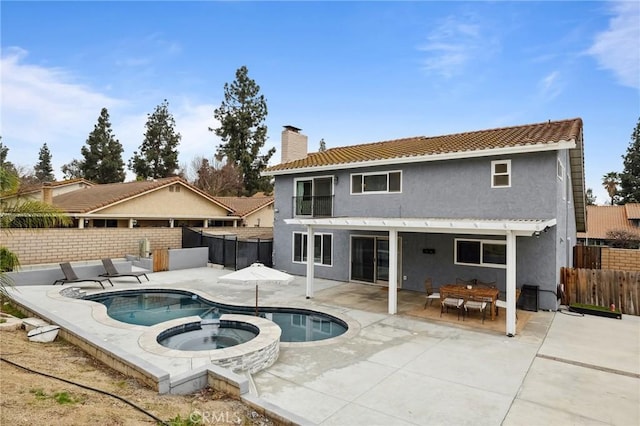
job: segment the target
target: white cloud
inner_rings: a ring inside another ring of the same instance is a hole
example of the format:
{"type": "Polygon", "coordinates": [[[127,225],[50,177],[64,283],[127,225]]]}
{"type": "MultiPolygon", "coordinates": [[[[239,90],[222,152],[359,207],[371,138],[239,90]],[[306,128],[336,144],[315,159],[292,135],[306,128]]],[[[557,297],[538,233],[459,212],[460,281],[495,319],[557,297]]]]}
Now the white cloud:
{"type": "Polygon", "coordinates": [[[588,53],[594,56],[602,68],[612,71],[620,84],[638,89],[640,89],[640,2],[634,1],[621,1],[613,3],[611,9],[613,16],[609,21],[608,29],[596,35],[593,45],[588,49],[588,53]]]}
{"type": "Polygon", "coordinates": [[[428,35],[426,44],[417,49],[427,53],[428,57],[424,61],[424,66],[426,70],[439,74],[446,78],[462,73],[469,63],[482,57],[487,58],[495,48],[496,41],[482,33],[483,28],[477,22],[466,22],[451,16],[445,19],[428,35]]]}
{"type": "MultiPolygon", "coordinates": [[[[152,113],[155,107],[137,95],[131,93],[131,99],[117,99],[79,82],[82,78],[65,69],[50,68],[26,63],[27,52],[17,47],[4,50],[0,64],[1,70],[0,89],[2,96],[0,102],[0,132],[3,144],[9,148],[8,159],[17,165],[31,167],[37,162],[39,149],[46,142],[52,154],[52,163],[57,179],[63,178],[60,167],[74,159],[81,159],[80,150],[96,123],[102,108],[108,109],[114,135],[124,147],[123,158],[125,165],[143,141],[147,114],[152,113]]],[[[214,106],[196,102],[185,96],[179,102],[169,104],[169,111],[175,117],[177,131],[181,133],[182,139],[178,148],[180,163],[188,162],[195,156],[212,157],[219,140],[208,128],[218,126],[213,117],[214,106]]],[[[134,177],[127,170],[127,180],[134,177]]]]}
{"type": "Polygon", "coordinates": [[[544,101],[548,101],[553,99],[559,95],[562,91],[562,83],[560,77],[560,72],[556,70],[548,74],[538,82],[538,91],[539,95],[544,101]]]}
{"type": "Polygon", "coordinates": [[[74,154],[79,155],[80,147],[93,127],[102,108],[124,105],[124,101],[100,93],[78,82],[78,78],[68,71],[57,68],[48,68],[24,63],[28,52],[19,48],[7,48],[0,59],[0,68],[2,72],[0,87],[2,94],[0,105],[0,113],[2,120],[0,127],[3,142],[9,149],[9,159],[18,165],[31,166],[36,163],[39,149],[46,142],[53,156],[54,168],[58,169],[63,163],[71,160],[74,154]]]}

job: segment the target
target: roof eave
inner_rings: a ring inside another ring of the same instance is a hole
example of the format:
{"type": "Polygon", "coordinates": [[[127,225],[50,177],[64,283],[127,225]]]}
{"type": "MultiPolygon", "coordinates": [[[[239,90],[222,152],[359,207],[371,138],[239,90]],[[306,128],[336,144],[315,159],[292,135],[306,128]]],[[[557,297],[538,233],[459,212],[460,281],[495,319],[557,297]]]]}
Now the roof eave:
{"type": "Polygon", "coordinates": [[[449,153],[424,155],[409,157],[397,157],[386,159],[353,162],[334,164],[268,171],[261,172],[263,176],[272,176],[307,173],[309,172],[330,171],[344,169],[414,163],[483,157],[551,151],[576,148],[576,141],[572,139],[550,143],[527,145],[471,151],[461,151],[449,153]]]}

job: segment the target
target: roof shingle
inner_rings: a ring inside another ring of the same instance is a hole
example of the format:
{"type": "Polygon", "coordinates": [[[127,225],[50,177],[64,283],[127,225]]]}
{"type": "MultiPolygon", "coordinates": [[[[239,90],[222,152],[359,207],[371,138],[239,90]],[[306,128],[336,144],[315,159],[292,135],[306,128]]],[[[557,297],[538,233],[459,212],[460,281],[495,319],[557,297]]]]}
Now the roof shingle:
{"type": "MultiPolygon", "coordinates": [[[[195,187],[189,184],[182,178],[176,176],[153,180],[137,181],[122,183],[103,184],[81,189],[63,194],[53,197],[53,205],[68,213],[86,213],[109,205],[173,183],[179,183],[208,198],[213,202],[219,204],[214,198],[195,187]]],[[[228,206],[222,206],[230,210],[228,206]]]]}
{"type": "Polygon", "coordinates": [[[634,219],[627,216],[627,211],[636,211],[640,210],[640,204],[628,204],[621,206],[605,206],[591,205],[587,206],[587,232],[578,232],[578,238],[601,239],[607,239],[607,232],[614,230],[624,230],[636,234],[640,236],[640,228],[633,226],[629,219],[634,219]]]}
{"type": "Polygon", "coordinates": [[[427,156],[452,153],[482,151],[503,148],[537,145],[543,145],[566,141],[575,141],[580,137],[582,130],[582,120],[578,118],[571,119],[468,132],[432,137],[422,136],[328,149],[323,152],[311,153],[305,158],[269,167],[266,173],[304,168],[373,161],[427,156]]]}
{"type": "Polygon", "coordinates": [[[214,199],[233,210],[234,214],[238,216],[243,217],[273,202],[275,197],[271,196],[264,196],[242,197],[221,197],[215,196],[214,199]]]}

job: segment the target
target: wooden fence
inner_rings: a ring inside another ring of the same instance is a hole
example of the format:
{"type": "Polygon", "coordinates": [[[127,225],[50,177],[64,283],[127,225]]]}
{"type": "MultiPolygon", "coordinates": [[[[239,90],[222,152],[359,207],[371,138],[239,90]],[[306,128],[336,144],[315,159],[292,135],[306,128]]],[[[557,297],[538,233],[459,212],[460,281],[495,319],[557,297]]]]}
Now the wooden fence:
{"type": "Polygon", "coordinates": [[[601,254],[602,246],[591,246],[577,245],[573,247],[574,252],[573,254],[574,264],[574,268],[601,269],[602,265],[601,260],[601,254]]]}
{"type": "Polygon", "coordinates": [[[562,303],[566,305],[573,303],[581,303],[607,307],[612,303],[624,314],[640,316],[640,272],[634,271],[626,271],[591,269],[563,268],[561,270],[561,282],[564,286],[562,297],[562,303]]]}
{"type": "Polygon", "coordinates": [[[169,271],[169,254],[167,249],[157,249],[153,251],[153,272],[165,271],[169,271]]]}

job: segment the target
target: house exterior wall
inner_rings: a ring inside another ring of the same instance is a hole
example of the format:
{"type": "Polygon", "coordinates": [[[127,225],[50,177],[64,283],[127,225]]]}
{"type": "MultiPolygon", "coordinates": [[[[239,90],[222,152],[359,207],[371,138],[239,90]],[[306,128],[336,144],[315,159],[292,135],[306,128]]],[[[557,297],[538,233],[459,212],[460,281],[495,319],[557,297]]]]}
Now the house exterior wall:
{"type": "Polygon", "coordinates": [[[263,227],[270,228],[273,226],[274,218],[274,214],[273,203],[249,215],[244,218],[244,225],[248,227],[263,227]]]}
{"type": "Polygon", "coordinates": [[[2,245],[6,247],[17,255],[22,266],[38,264],[100,259],[105,257],[120,258],[128,254],[135,255],[139,254],[139,241],[145,238],[149,239],[151,250],[174,248],[182,248],[182,228],[91,228],[79,229],[75,228],[59,229],[15,229],[1,230],[2,245]]]}
{"type": "MultiPolygon", "coordinates": [[[[331,174],[339,179],[334,188],[334,217],[455,218],[498,219],[557,219],[557,225],[538,237],[518,237],[516,241],[517,249],[517,285],[529,284],[539,286],[540,307],[544,309],[557,309],[557,303],[555,294],[560,266],[570,266],[572,245],[575,241],[575,223],[571,191],[566,191],[564,203],[562,197],[565,190],[557,175],[557,161],[560,155],[565,161],[565,172],[569,174],[567,152],[548,151],[536,153],[431,162],[336,171],[331,174]],[[400,193],[350,195],[350,173],[402,170],[402,189],[400,193]],[[511,188],[491,188],[491,164],[492,160],[511,160],[511,188]]],[[[423,280],[428,276],[433,277],[435,287],[458,278],[476,278],[486,281],[495,281],[504,292],[507,269],[500,268],[458,265],[454,264],[454,238],[489,239],[505,239],[499,236],[467,235],[404,232],[400,231],[402,260],[401,283],[402,288],[423,291],[423,280]],[[422,248],[433,248],[436,254],[424,254],[422,248]]],[[[294,179],[327,176],[327,172],[312,174],[275,176],[275,191],[274,250],[274,266],[300,276],[306,274],[306,265],[292,261],[292,232],[306,232],[305,227],[285,225],[284,219],[293,218],[294,179]]],[[[315,277],[348,281],[350,276],[350,235],[377,235],[371,232],[328,229],[314,229],[315,233],[329,233],[333,235],[333,266],[315,265],[315,277]]],[[[389,234],[383,232],[376,234],[385,237],[389,234]]]]}
{"type": "Polygon", "coordinates": [[[170,191],[170,187],[166,187],[123,202],[108,207],[95,212],[101,215],[116,214],[126,214],[135,217],[136,215],[148,217],[196,217],[200,216],[204,218],[213,217],[227,216],[228,212],[218,205],[206,199],[200,195],[181,185],[173,185],[175,191],[170,191]],[[175,188],[181,188],[177,192],[175,188]]]}

